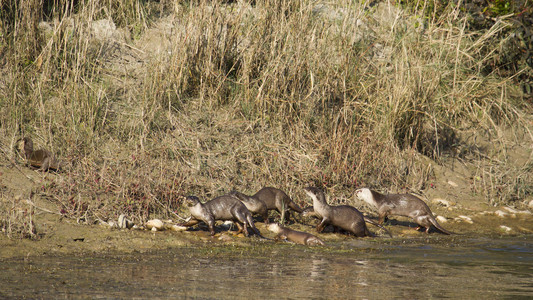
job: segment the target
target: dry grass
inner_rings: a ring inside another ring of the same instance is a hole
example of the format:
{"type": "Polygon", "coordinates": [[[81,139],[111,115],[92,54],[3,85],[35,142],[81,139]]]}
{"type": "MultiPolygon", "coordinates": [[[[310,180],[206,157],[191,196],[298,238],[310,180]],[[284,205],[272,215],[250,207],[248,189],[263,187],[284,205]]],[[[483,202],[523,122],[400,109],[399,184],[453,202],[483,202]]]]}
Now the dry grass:
{"type": "MultiPolygon", "coordinates": [[[[48,31],[37,25],[43,10],[38,1],[22,1],[18,14],[4,8],[0,45],[2,76],[0,80],[0,131],[6,144],[23,135],[32,136],[38,145],[48,147],[73,165],[45,187],[43,193],[60,204],[65,215],[89,220],[117,216],[123,212],[141,221],[153,215],[179,211],[180,195],[197,194],[207,199],[235,189],[251,193],[266,185],[282,188],[299,200],[302,186],[311,184],[348,194],[361,184],[393,190],[401,189],[422,190],[431,172],[421,156],[425,155],[441,163],[444,156],[456,151],[460,131],[477,127],[489,132],[520,124],[523,113],[512,103],[518,101],[513,82],[496,74],[482,75],[481,68],[492,59],[494,45],[486,43],[510,24],[502,21],[486,32],[467,32],[458,8],[448,7],[440,15],[427,18],[383,3],[375,7],[343,0],[319,5],[310,1],[260,1],[253,8],[245,3],[206,2],[154,3],[133,0],[113,1],[86,0],[75,7],[59,6],[48,13],[48,31]],[[110,19],[133,39],[97,39],[94,34],[95,20],[110,19]],[[140,51],[138,46],[149,42],[154,33],[142,34],[164,21],[160,52],[140,51]]],[[[492,199],[508,201],[532,192],[532,179],[525,173],[502,172],[508,164],[505,160],[495,166],[480,166],[479,172],[491,174],[490,180],[474,186],[492,199]],[[508,192],[494,194],[501,184],[508,192]]],[[[3,7],[15,7],[20,1],[4,1],[3,7]]]]}

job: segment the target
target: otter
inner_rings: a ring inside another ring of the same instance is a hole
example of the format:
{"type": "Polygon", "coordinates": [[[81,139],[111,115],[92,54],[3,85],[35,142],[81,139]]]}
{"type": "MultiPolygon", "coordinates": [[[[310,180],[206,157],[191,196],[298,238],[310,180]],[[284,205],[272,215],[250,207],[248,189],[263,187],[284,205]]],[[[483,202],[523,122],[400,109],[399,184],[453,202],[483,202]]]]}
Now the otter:
{"type": "MultiPolygon", "coordinates": [[[[313,206],[307,206],[309,207],[304,208],[302,213],[300,214],[304,217],[309,217],[319,219],[323,218],[314,210],[313,206]]],[[[364,220],[365,222],[373,225],[382,229],[391,237],[393,237],[389,230],[388,230],[380,224],[375,221],[364,216],[364,220]]],[[[356,208],[348,205],[341,205],[335,207],[346,209],[353,209],[357,210],[356,208]]],[[[334,226],[333,226],[335,233],[338,229],[338,228],[334,226]]]]}
{"type": "Polygon", "coordinates": [[[258,214],[263,217],[263,221],[266,225],[267,224],[269,223],[268,216],[268,211],[267,206],[264,202],[252,197],[247,196],[237,191],[231,191],[230,195],[235,197],[241,201],[252,214],[258,214]]]}
{"type": "Polygon", "coordinates": [[[309,233],[293,230],[282,226],[276,223],[271,223],[267,228],[271,231],[277,234],[275,240],[281,239],[282,240],[288,240],[295,243],[305,245],[311,245],[309,246],[318,245],[325,245],[325,243],[319,238],[309,233]]]}
{"type": "Polygon", "coordinates": [[[313,206],[315,211],[322,217],[322,221],[317,226],[317,232],[321,232],[328,223],[352,233],[358,237],[363,237],[368,236],[372,237],[376,236],[367,229],[363,214],[353,207],[349,206],[332,206],[328,205],[324,194],[320,189],[313,187],[307,187],[303,190],[313,199],[313,206]]]}
{"type": "Polygon", "coordinates": [[[57,171],[61,168],[63,164],[58,161],[49,151],[42,149],[34,151],[32,138],[26,137],[23,140],[24,146],[24,150],[25,156],[30,166],[45,171],[52,170],[57,171]]]}
{"type": "Polygon", "coordinates": [[[214,226],[216,220],[231,220],[238,226],[238,233],[244,232],[245,236],[249,236],[248,227],[252,228],[255,234],[262,237],[259,231],[255,226],[251,214],[243,203],[234,197],[229,195],[225,195],[213,199],[202,204],[197,196],[187,196],[185,202],[189,209],[192,216],[192,219],[185,223],[178,224],[182,226],[192,226],[202,221],[208,225],[211,236],[215,234],[214,226]]]}
{"type": "Polygon", "coordinates": [[[392,215],[396,215],[410,217],[419,225],[416,230],[423,228],[426,228],[425,232],[428,233],[431,226],[432,225],[441,232],[449,235],[453,233],[444,229],[436,220],[427,204],[422,200],[415,196],[410,194],[391,194],[385,195],[367,188],[364,188],[356,190],[356,197],[377,208],[379,216],[378,224],[382,224],[387,216],[392,215]]]}
{"type": "Polygon", "coordinates": [[[283,223],[285,219],[285,212],[289,213],[287,209],[291,209],[301,214],[302,210],[298,205],[294,203],[286,193],[281,190],[271,187],[264,187],[252,196],[250,196],[240,193],[237,195],[241,200],[245,201],[251,198],[262,201],[266,204],[268,210],[277,210],[281,215],[281,223],[283,223]]]}

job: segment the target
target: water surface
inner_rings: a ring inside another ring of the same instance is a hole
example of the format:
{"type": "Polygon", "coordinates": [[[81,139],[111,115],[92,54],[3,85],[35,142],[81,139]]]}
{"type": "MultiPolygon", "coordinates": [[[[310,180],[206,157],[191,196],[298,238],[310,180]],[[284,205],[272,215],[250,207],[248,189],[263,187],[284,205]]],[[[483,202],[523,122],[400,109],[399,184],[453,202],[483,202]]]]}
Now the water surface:
{"type": "Polygon", "coordinates": [[[35,298],[200,298],[208,299],[233,298],[303,298],[307,299],[328,298],[476,298],[533,298],[533,236],[502,238],[434,237],[427,238],[391,239],[347,239],[329,246],[311,248],[298,245],[258,241],[252,246],[206,246],[174,248],[163,251],[136,252],[127,254],[113,253],[67,256],[41,256],[0,260],[0,298],[26,297],[35,298]]]}

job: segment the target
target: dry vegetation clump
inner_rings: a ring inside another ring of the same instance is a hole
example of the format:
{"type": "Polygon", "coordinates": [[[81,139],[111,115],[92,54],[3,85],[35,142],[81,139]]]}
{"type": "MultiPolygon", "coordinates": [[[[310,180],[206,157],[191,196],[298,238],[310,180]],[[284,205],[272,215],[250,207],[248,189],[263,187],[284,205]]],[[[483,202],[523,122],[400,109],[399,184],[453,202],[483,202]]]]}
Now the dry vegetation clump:
{"type": "MultiPolygon", "coordinates": [[[[423,190],[433,175],[424,155],[443,165],[451,155],[469,161],[470,141],[462,138],[464,132],[483,130],[490,139],[507,127],[518,129],[526,126],[518,88],[510,79],[493,74],[482,74],[483,66],[492,59],[490,39],[510,24],[502,20],[485,31],[467,31],[458,7],[448,6],[431,19],[383,2],[371,7],[363,2],[263,1],[254,3],[213,1],[157,3],[134,0],[110,1],[48,2],[47,8],[34,1],[2,1],[0,104],[0,128],[3,144],[11,144],[24,134],[71,162],[72,167],[54,177],[40,192],[59,203],[65,215],[87,220],[104,219],[124,213],[142,221],[154,214],[173,215],[180,207],[181,195],[196,194],[206,199],[237,189],[250,194],[265,185],[283,188],[300,203],[301,187],[311,184],[350,195],[357,186],[365,185],[391,190],[423,190]]],[[[476,156],[470,161],[479,167],[472,188],[494,201],[511,201],[532,193],[531,164],[515,172],[503,172],[509,166],[505,153],[508,142],[499,134],[490,158],[476,156]]]]}

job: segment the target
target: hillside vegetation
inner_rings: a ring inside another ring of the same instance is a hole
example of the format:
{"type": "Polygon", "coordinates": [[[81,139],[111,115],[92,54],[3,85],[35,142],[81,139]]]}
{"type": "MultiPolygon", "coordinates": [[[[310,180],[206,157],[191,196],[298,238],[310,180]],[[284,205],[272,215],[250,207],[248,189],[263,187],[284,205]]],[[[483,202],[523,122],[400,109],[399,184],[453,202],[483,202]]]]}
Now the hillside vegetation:
{"type": "MultiPolygon", "coordinates": [[[[35,193],[58,204],[64,216],[88,222],[125,213],[134,220],[145,220],[153,215],[175,216],[170,212],[180,212],[181,195],[195,194],[206,200],[235,189],[251,194],[263,186],[277,186],[302,203],[306,200],[301,188],[312,184],[347,202],[357,187],[366,186],[384,191],[425,193],[440,186],[435,183],[441,169],[463,168],[465,191],[489,203],[519,205],[533,193],[533,162],[529,145],[521,153],[513,150],[532,143],[531,97],[519,82],[531,67],[511,70],[499,64],[510,37],[513,15],[492,14],[490,27],[471,27],[471,15],[452,2],[425,1],[394,5],[387,1],[353,1],[269,0],[252,2],[107,0],[63,1],[11,1],[2,1],[0,44],[0,139],[5,167],[14,162],[22,168],[24,161],[17,140],[30,135],[38,148],[47,148],[70,165],[59,174],[42,174],[42,180],[32,188],[35,193]]],[[[6,213],[3,219],[15,217],[6,213]]]]}

